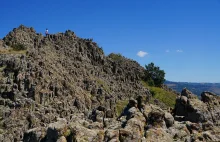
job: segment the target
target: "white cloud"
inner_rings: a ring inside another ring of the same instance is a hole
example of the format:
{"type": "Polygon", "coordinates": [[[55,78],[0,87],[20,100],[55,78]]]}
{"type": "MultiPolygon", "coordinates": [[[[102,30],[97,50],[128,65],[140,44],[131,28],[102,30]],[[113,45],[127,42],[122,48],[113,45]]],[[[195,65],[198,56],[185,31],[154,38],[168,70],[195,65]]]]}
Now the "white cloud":
{"type": "Polygon", "coordinates": [[[144,57],[144,56],[148,55],[148,53],[143,51],[140,51],[136,54],[140,57],[144,57]]]}
{"type": "Polygon", "coordinates": [[[181,50],[176,50],[176,52],[180,53],[184,51],[181,50]]]}
{"type": "Polygon", "coordinates": [[[171,51],[169,50],[164,51],[167,53],[168,53],[171,51]]]}

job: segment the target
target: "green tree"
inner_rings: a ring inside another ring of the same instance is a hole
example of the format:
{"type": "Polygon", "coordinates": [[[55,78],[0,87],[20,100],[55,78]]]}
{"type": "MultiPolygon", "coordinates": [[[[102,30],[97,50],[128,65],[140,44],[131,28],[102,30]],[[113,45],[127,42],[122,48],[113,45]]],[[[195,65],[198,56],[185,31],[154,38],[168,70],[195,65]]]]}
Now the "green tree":
{"type": "Polygon", "coordinates": [[[165,79],[164,80],[165,74],[164,70],[160,70],[160,67],[155,66],[154,63],[149,63],[151,64],[145,65],[145,70],[146,68],[145,72],[144,81],[145,81],[149,84],[148,85],[152,86],[156,86],[159,87],[164,83],[165,79]]]}

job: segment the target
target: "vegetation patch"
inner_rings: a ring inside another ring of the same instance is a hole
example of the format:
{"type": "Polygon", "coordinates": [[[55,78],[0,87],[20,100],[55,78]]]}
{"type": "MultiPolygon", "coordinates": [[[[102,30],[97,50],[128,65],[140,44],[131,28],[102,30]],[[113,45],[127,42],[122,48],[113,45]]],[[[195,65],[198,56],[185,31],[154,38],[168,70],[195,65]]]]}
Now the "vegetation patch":
{"type": "Polygon", "coordinates": [[[141,81],[142,85],[146,88],[150,87],[149,86],[148,83],[142,80],[141,81]]]}
{"type": "Polygon", "coordinates": [[[176,94],[175,94],[171,92],[166,91],[158,87],[148,87],[150,91],[151,95],[152,93],[153,98],[157,99],[165,104],[166,106],[174,108],[176,99],[176,94]]]}
{"type": "MultiPolygon", "coordinates": [[[[162,88],[149,86],[148,83],[142,80],[141,82],[144,87],[149,89],[154,99],[158,99],[158,100],[166,105],[166,106],[174,108],[176,100],[177,95],[175,93],[167,91],[163,89],[162,88]]],[[[153,103],[152,101],[151,99],[151,103],[153,103]]]]}
{"type": "Polygon", "coordinates": [[[97,77],[97,81],[96,79],[98,85],[103,87],[104,91],[108,92],[106,93],[111,93],[111,91],[108,85],[102,80],[98,78],[97,77]]]}
{"type": "Polygon", "coordinates": [[[72,130],[68,129],[64,131],[63,134],[64,137],[68,137],[71,133],[71,131],[72,130]]]}
{"type": "Polygon", "coordinates": [[[116,104],[116,110],[117,116],[121,116],[120,115],[123,111],[124,109],[127,105],[129,101],[127,100],[120,100],[122,101],[118,101],[116,104]]]}
{"type": "Polygon", "coordinates": [[[118,61],[122,59],[123,57],[120,53],[116,54],[112,53],[107,56],[109,57],[115,61],[118,61]]]}
{"type": "Polygon", "coordinates": [[[0,67],[0,72],[2,72],[6,67],[7,66],[4,66],[0,67]]]}
{"type": "Polygon", "coordinates": [[[13,50],[18,51],[22,50],[26,50],[27,48],[24,44],[18,43],[16,44],[14,44],[11,46],[13,50]]]}
{"type": "Polygon", "coordinates": [[[15,50],[12,48],[8,48],[6,49],[0,49],[0,54],[26,54],[27,50],[15,50]]]}

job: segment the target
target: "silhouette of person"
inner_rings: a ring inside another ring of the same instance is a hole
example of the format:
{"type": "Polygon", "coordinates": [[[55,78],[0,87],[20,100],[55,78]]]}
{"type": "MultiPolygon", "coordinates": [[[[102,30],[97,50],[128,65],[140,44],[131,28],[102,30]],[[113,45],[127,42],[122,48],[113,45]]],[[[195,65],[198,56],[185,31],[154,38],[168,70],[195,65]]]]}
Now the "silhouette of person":
{"type": "Polygon", "coordinates": [[[49,34],[48,29],[46,28],[45,32],[46,38],[49,34]]]}

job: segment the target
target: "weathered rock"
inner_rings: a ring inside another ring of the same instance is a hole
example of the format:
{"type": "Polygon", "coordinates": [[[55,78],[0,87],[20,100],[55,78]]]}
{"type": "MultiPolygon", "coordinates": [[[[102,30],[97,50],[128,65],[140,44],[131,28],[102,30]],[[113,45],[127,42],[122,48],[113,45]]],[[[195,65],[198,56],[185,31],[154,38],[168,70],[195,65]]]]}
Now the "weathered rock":
{"type": "Polygon", "coordinates": [[[165,115],[164,120],[165,118],[166,125],[167,127],[171,127],[174,123],[174,118],[171,114],[166,112],[165,115]]]}
{"type": "Polygon", "coordinates": [[[160,141],[173,142],[173,140],[170,134],[169,134],[162,129],[161,128],[158,128],[154,129],[150,129],[147,131],[146,132],[146,141],[149,142],[154,142],[158,141],[158,142],[160,141]]]}
{"type": "Polygon", "coordinates": [[[66,132],[67,127],[67,123],[66,119],[58,119],[58,121],[54,123],[49,124],[49,126],[47,130],[47,136],[46,136],[48,141],[52,141],[50,142],[57,141],[60,135],[61,137],[63,133],[65,130],[66,132]]]}
{"type": "Polygon", "coordinates": [[[67,142],[66,138],[63,136],[62,136],[55,142],[67,142]]]}
{"type": "Polygon", "coordinates": [[[125,123],[125,127],[122,129],[120,129],[119,134],[120,135],[119,137],[120,141],[140,141],[144,134],[144,128],[146,121],[146,120],[144,116],[139,110],[139,109],[135,107],[131,107],[128,111],[126,118],[128,120],[125,123]]]}
{"type": "MultiPolygon", "coordinates": [[[[212,103],[208,104],[204,103],[198,99],[194,97],[196,95],[194,95],[189,91],[185,89],[182,92],[182,96],[178,98],[177,98],[175,107],[174,111],[175,115],[180,116],[184,116],[184,120],[194,122],[206,122],[210,120],[215,123],[216,121],[220,119],[218,114],[220,105],[218,105],[218,103],[213,103],[211,106],[212,103]],[[216,104],[216,106],[214,105],[215,104],[216,104]]],[[[206,102],[211,99],[207,96],[213,97],[213,95],[209,95],[208,93],[202,93],[203,98],[202,100],[206,102]]],[[[212,99],[216,102],[217,102],[217,99],[212,99]]],[[[218,98],[218,97],[219,96],[215,97],[218,98]]]]}
{"type": "Polygon", "coordinates": [[[108,130],[105,132],[105,136],[104,141],[109,142],[119,142],[119,131],[117,130],[108,130]]]}
{"type": "Polygon", "coordinates": [[[40,128],[34,128],[32,129],[31,129],[24,133],[24,135],[23,142],[37,142],[41,141],[45,136],[46,138],[46,129],[40,128]]]}
{"type": "Polygon", "coordinates": [[[181,96],[184,96],[190,99],[192,98],[196,98],[196,95],[195,95],[190,91],[185,88],[184,88],[181,93],[181,96]]]}
{"type": "Polygon", "coordinates": [[[95,129],[91,130],[86,128],[78,124],[74,123],[72,123],[70,127],[71,127],[71,131],[73,132],[73,140],[77,141],[88,142],[97,142],[95,141],[99,142],[100,140],[100,142],[104,140],[104,131],[102,130],[93,130],[95,129]]]}
{"type": "Polygon", "coordinates": [[[168,133],[171,134],[172,138],[175,139],[182,141],[186,141],[190,139],[190,133],[185,124],[183,123],[175,122],[172,128],[171,126],[168,130],[168,133]]]}
{"type": "MultiPolygon", "coordinates": [[[[166,127],[165,120],[164,122],[165,118],[165,112],[160,108],[156,106],[152,105],[146,105],[144,108],[143,114],[145,117],[149,126],[162,127],[166,127]]],[[[172,117],[168,118],[167,119],[167,120],[169,119],[171,120],[169,122],[167,121],[167,123],[168,123],[172,121],[171,118],[172,117]]]]}

